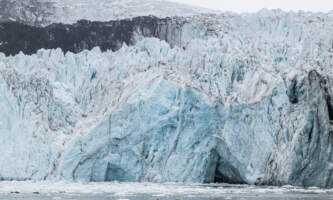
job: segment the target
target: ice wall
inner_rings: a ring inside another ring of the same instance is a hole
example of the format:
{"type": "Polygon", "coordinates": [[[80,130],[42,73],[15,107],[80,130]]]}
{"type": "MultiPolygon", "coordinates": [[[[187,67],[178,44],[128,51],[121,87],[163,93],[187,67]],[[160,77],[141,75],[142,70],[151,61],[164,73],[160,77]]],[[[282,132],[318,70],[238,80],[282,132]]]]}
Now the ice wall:
{"type": "Polygon", "coordinates": [[[132,46],[124,45],[117,51],[102,51],[98,47],[75,54],[58,49],[52,50],[40,50],[31,56],[20,53],[15,56],[0,55],[0,100],[1,111],[0,128],[1,146],[0,173],[1,179],[18,180],[31,179],[35,180],[54,179],[93,181],[143,181],[164,182],[168,181],[191,182],[218,182],[281,185],[286,184],[305,186],[332,187],[332,115],[332,78],[333,54],[332,19],[329,14],[291,13],[265,10],[253,15],[239,15],[230,14],[192,17],[190,27],[181,31],[181,41],[186,41],[185,45],[172,45],[171,40],[163,38],[139,38],[132,46]],[[197,38],[192,35],[193,27],[204,28],[204,34],[197,38]]]}

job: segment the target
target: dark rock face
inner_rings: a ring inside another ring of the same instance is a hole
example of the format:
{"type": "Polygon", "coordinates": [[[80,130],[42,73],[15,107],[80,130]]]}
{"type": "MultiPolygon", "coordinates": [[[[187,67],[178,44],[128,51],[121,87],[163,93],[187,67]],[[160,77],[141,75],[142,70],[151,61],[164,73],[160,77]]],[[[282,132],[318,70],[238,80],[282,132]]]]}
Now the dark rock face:
{"type": "Polygon", "coordinates": [[[138,40],[143,37],[155,37],[167,41],[172,47],[176,45],[181,45],[182,29],[186,23],[183,19],[177,18],[167,18],[161,19],[151,16],[139,17],[131,19],[106,22],[94,22],[82,20],[73,25],[55,24],[50,25],[44,28],[26,25],[16,22],[5,22],[0,24],[0,51],[8,55],[13,55],[17,54],[21,51],[26,54],[32,55],[42,48],[49,49],[61,48],[65,52],[69,51],[77,53],[83,50],[90,50],[95,47],[99,46],[102,51],[111,50],[115,51],[121,47],[124,42],[127,45],[133,45],[138,40]]]}

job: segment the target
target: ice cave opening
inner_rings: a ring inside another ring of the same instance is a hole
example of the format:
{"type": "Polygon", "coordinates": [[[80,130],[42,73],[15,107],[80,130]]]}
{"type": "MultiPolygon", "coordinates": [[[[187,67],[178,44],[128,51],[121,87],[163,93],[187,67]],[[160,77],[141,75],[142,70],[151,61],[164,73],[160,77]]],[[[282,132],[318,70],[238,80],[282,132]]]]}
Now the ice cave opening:
{"type": "Polygon", "coordinates": [[[232,165],[233,164],[229,161],[225,159],[215,151],[213,151],[211,157],[211,161],[208,168],[208,173],[206,173],[206,183],[219,183],[238,184],[244,184],[246,183],[243,179],[238,169],[232,165]]]}
{"type": "Polygon", "coordinates": [[[227,163],[218,163],[216,167],[216,169],[214,177],[214,183],[220,183],[237,184],[245,184],[246,182],[242,179],[238,170],[231,165],[227,163]]]}
{"type": "Polygon", "coordinates": [[[116,165],[109,163],[108,164],[105,175],[105,182],[111,182],[113,181],[124,182],[128,181],[129,178],[125,170],[116,165]]]}

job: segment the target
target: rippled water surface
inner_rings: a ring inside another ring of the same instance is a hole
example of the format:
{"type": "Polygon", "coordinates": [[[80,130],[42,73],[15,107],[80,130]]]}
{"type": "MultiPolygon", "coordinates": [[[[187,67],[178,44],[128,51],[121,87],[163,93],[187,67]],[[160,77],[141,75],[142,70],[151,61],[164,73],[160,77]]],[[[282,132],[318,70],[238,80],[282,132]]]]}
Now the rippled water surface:
{"type": "Polygon", "coordinates": [[[309,188],[307,189],[289,186],[279,187],[262,187],[243,185],[213,184],[204,185],[198,184],[189,185],[177,184],[127,183],[78,183],[56,182],[44,182],[40,183],[28,182],[0,182],[0,199],[12,200],[16,199],[47,200],[51,199],[56,200],[72,200],[76,199],[83,200],[207,200],[240,199],[244,200],[249,199],[263,200],[270,199],[298,200],[333,199],[333,189],[329,189],[309,188]]]}

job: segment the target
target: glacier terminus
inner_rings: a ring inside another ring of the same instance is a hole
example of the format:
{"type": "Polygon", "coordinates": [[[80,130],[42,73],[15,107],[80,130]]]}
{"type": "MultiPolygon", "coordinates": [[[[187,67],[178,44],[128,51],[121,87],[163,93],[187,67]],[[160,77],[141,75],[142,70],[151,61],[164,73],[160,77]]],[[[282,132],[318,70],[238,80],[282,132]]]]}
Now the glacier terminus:
{"type": "Polygon", "coordinates": [[[175,10],[171,4],[164,1],[165,9],[157,8],[158,2],[146,1],[142,4],[131,1],[105,1],[103,5],[95,4],[101,11],[96,15],[87,0],[69,1],[62,0],[42,1],[33,0],[21,1],[1,0],[0,5],[8,7],[0,12],[0,180],[7,181],[31,180],[36,181],[45,180],[95,182],[113,181],[126,182],[139,182],[220,183],[281,186],[286,185],[309,187],[333,188],[333,13],[289,12],[278,10],[263,10],[253,14],[224,13],[180,5],[175,10]],[[139,12],[125,12],[145,4],[147,9],[139,12]],[[115,5],[118,13],[106,14],[115,5]]]}

